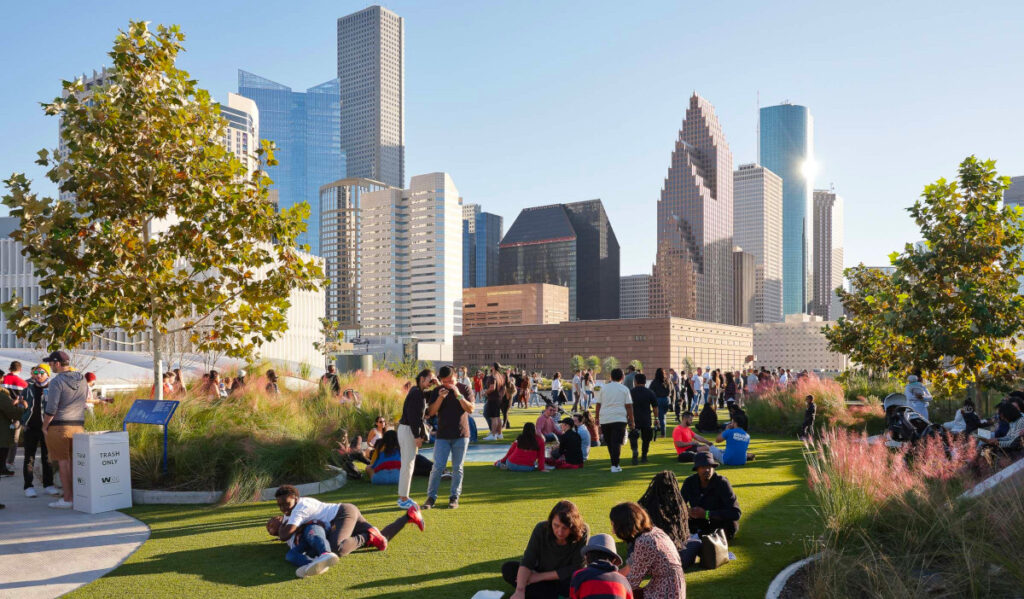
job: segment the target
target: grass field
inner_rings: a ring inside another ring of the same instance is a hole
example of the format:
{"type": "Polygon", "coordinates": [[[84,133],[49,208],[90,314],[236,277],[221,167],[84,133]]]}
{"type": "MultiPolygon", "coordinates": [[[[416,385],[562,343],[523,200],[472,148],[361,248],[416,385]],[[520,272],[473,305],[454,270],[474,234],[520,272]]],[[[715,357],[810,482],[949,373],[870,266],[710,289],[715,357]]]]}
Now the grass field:
{"type": "MultiPolygon", "coordinates": [[[[301,580],[294,577],[294,568],[284,561],[285,545],[270,538],[264,530],[265,519],[278,512],[274,502],[223,507],[140,506],[126,512],[151,526],[152,537],[117,570],[69,595],[73,597],[309,597],[394,599],[399,597],[466,598],[483,589],[511,591],[498,574],[502,562],[520,557],[532,527],[546,516],[554,502],[566,498],[578,504],[593,533],[610,531],[607,513],[618,502],[638,499],[655,473],[670,468],[681,479],[690,474],[690,466],[676,463],[670,441],[660,439],[653,444],[650,464],[633,467],[626,458],[623,473],[611,475],[606,449],[594,448],[585,469],[547,474],[502,472],[486,464],[468,465],[459,510],[446,510],[447,480],[442,483],[440,509],[425,512],[426,532],[407,526],[384,553],[364,549],[346,557],[324,576],[301,580]]],[[[732,481],[743,511],[739,532],[732,547],[739,560],[718,570],[686,574],[690,597],[762,597],[773,575],[806,552],[807,538],[821,531],[805,481],[805,466],[798,440],[777,438],[755,438],[750,446],[758,460],[746,466],[719,470],[732,481]]],[[[375,486],[352,480],[341,490],[321,496],[321,500],[355,503],[372,524],[381,527],[398,516],[394,487],[375,486]]],[[[538,409],[516,410],[511,420],[516,427],[537,416],[538,409]]],[[[425,500],[426,478],[414,478],[414,499],[425,500]]]]}

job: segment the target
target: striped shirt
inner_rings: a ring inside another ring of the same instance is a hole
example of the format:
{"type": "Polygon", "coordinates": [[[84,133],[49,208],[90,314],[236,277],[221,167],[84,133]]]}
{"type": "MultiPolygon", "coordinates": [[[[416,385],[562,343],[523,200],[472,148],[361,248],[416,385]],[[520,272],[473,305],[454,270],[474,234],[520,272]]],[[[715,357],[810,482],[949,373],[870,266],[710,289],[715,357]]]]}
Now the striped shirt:
{"type": "Polygon", "coordinates": [[[1011,423],[1008,431],[1006,435],[997,439],[1000,447],[1003,448],[1009,448],[1024,432],[1024,416],[1018,417],[1018,419],[1011,423]]]}
{"type": "Polygon", "coordinates": [[[570,588],[570,599],[632,599],[633,595],[631,586],[628,580],[618,572],[618,568],[607,560],[599,560],[576,572],[572,578],[570,588]]]}

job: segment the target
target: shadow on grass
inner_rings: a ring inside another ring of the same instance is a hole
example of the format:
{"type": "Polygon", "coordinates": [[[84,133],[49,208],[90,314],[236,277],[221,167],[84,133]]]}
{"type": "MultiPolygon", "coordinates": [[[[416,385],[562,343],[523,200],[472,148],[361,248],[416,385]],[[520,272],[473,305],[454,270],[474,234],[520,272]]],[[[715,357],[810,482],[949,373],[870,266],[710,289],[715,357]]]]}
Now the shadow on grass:
{"type": "Polygon", "coordinates": [[[242,543],[230,545],[220,545],[160,554],[138,562],[124,564],[109,574],[107,578],[127,577],[143,575],[163,576],[169,574],[196,576],[203,581],[239,587],[251,587],[290,581],[295,579],[294,568],[283,560],[283,544],[269,542],[265,543],[242,543]]]}
{"type": "MultiPolygon", "coordinates": [[[[451,570],[401,577],[396,577],[353,585],[349,589],[362,589],[401,584],[413,584],[428,581],[434,581],[458,578],[470,574],[492,574],[495,578],[495,584],[500,583],[505,591],[508,585],[500,577],[500,567],[507,559],[500,559],[490,561],[473,563],[451,570]]],[[[470,584],[478,584],[477,580],[470,584]]],[[[462,585],[468,584],[463,581],[462,585]]],[[[378,595],[382,597],[387,595],[378,595]]]]}

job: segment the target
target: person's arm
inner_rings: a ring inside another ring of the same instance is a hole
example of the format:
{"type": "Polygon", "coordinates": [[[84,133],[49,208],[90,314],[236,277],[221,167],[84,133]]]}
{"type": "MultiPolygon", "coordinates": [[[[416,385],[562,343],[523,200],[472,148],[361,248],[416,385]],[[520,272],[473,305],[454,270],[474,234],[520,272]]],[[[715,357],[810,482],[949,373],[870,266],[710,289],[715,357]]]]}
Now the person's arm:
{"type": "Polygon", "coordinates": [[[738,500],[728,480],[719,476],[719,482],[715,490],[715,495],[721,505],[726,506],[721,508],[708,510],[708,518],[730,521],[738,521],[741,516],[741,510],[738,503],[738,500]]]}
{"type": "Polygon", "coordinates": [[[724,431],[723,433],[718,435],[716,439],[716,442],[724,442],[725,440],[724,435],[724,431]]]}
{"type": "Polygon", "coordinates": [[[450,391],[446,388],[443,387],[438,389],[437,395],[433,402],[429,404],[426,414],[428,418],[436,415],[447,395],[450,391]]]}
{"type": "Polygon", "coordinates": [[[507,452],[503,458],[498,461],[507,461],[517,448],[518,448],[517,441],[513,441],[507,452]]]}
{"type": "Polygon", "coordinates": [[[694,440],[698,441],[709,446],[714,444],[713,442],[694,432],[693,435],[694,440]]]}
{"type": "Polygon", "coordinates": [[[627,419],[628,425],[630,429],[634,428],[635,421],[634,423],[633,405],[630,403],[625,404],[625,408],[627,415],[627,419]]]}
{"type": "Polygon", "coordinates": [[[631,564],[629,570],[624,574],[632,587],[636,589],[647,575],[650,568],[653,556],[649,555],[650,551],[647,544],[647,537],[641,536],[634,542],[633,551],[631,555],[631,564]]]}
{"type": "Polygon", "coordinates": [[[282,541],[286,541],[292,537],[295,533],[298,527],[292,524],[282,524],[279,529],[278,538],[282,541]]]}
{"type": "Polygon", "coordinates": [[[594,421],[595,425],[599,425],[600,421],[600,417],[601,405],[599,402],[595,404],[595,410],[594,421]]]}

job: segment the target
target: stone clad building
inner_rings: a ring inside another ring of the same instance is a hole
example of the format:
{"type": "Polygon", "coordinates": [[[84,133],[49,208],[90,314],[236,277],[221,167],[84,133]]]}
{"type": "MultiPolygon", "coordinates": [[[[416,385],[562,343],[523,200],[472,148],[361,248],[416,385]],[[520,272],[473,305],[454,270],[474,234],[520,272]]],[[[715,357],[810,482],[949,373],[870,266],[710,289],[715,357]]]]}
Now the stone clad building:
{"type": "Polygon", "coordinates": [[[480,327],[532,324],[555,324],[569,320],[569,291],[567,287],[539,283],[535,284],[507,285],[463,289],[463,331],[480,327]]]}

